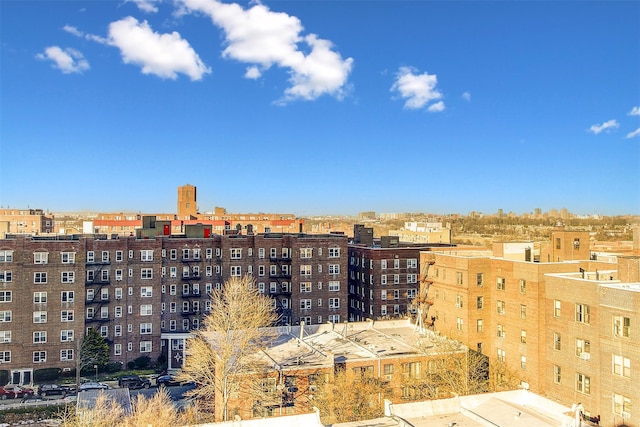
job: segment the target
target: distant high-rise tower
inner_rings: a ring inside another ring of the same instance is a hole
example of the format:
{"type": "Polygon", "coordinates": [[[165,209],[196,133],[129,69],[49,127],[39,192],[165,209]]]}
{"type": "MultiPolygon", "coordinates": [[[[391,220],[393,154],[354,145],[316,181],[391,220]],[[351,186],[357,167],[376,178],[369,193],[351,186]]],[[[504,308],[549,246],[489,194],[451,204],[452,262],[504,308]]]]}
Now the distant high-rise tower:
{"type": "Polygon", "coordinates": [[[196,191],[196,187],[192,185],[187,184],[182,186],[178,187],[178,207],[177,212],[178,216],[182,218],[186,216],[193,215],[197,214],[196,191]]]}

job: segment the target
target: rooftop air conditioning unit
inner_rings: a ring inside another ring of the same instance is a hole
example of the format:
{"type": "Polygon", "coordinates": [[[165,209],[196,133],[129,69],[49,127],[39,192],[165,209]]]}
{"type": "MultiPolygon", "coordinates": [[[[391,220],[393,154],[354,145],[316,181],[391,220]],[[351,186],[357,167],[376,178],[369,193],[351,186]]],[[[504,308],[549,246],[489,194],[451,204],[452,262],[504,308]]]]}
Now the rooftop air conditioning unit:
{"type": "Polygon", "coordinates": [[[590,360],[590,353],[585,352],[581,352],[579,357],[584,360],[590,360]]]}

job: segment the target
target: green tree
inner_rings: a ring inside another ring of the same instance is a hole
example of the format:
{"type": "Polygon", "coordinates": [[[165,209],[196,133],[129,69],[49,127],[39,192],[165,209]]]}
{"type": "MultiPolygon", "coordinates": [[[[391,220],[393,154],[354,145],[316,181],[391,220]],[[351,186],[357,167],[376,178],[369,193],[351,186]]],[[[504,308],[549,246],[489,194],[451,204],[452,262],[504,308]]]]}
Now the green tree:
{"type": "Polygon", "coordinates": [[[76,374],[76,384],[79,388],[80,379],[80,375],[83,370],[93,369],[94,365],[99,369],[104,368],[109,362],[109,346],[104,337],[103,338],[95,328],[89,328],[86,334],[79,345],[79,355],[77,359],[76,374]]]}

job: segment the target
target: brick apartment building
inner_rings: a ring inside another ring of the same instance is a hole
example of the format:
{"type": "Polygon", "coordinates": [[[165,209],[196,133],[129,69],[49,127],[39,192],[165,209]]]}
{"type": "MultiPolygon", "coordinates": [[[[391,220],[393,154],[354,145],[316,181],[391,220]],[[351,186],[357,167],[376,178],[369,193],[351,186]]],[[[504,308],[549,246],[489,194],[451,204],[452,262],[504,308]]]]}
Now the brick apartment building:
{"type": "Polygon", "coordinates": [[[533,243],[495,245],[493,252],[467,251],[461,248],[421,253],[421,262],[431,264],[428,275],[422,282],[420,294],[423,299],[426,320],[435,322],[432,328],[504,363],[527,383],[532,391],[557,400],[566,405],[582,403],[586,415],[600,416],[605,425],[619,425],[624,411],[626,425],[639,426],[640,411],[631,408],[639,403],[631,388],[639,373],[628,368],[632,360],[640,360],[637,332],[627,326],[639,321],[638,256],[618,257],[617,263],[590,260],[588,233],[556,229],[550,242],[535,248],[533,243]]]}
{"type": "Polygon", "coordinates": [[[187,227],[184,235],[165,235],[161,221],[145,220],[149,228],[139,230],[136,237],[100,236],[60,236],[42,237],[23,235],[11,235],[0,241],[0,338],[3,344],[0,354],[0,369],[10,371],[12,383],[30,383],[33,379],[33,371],[42,368],[74,369],[76,360],[78,339],[89,326],[97,330],[109,341],[111,360],[126,363],[146,354],[154,361],[162,354],[169,356],[173,367],[180,366],[182,347],[191,330],[198,328],[210,307],[208,294],[232,276],[252,275],[261,291],[272,297],[282,324],[341,322],[347,320],[347,237],[342,235],[270,234],[246,235],[212,235],[210,226],[187,227]]]}
{"type": "Polygon", "coordinates": [[[9,233],[14,234],[20,233],[37,235],[54,232],[55,222],[53,215],[47,214],[41,209],[8,209],[0,209],[0,238],[9,233]]]}
{"type": "Polygon", "coordinates": [[[418,294],[420,269],[420,252],[447,245],[402,243],[397,236],[383,236],[378,240],[374,240],[372,228],[357,224],[354,228],[354,237],[348,248],[349,252],[349,321],[360,321],[368,319],[380,319],[406,316],[408,313],[415,314],[414,300],[418,294]]]}
{"type": "MultiPolygon", "coordinates": [[[[442,339],[429,331],[418,331],[408,319],[388,320],[274,328],[270,346],[257,354],[252,362],[261,367],[255,376],[247,375],[243,382],[244,386],[230,400],[228,406],[228,419],[238,415],[242,419],[259,418],[279,415],[307,413],[312,411],[314,394],[324,381],[332,382],[336,372],[342,370],[355,379],[379,381],[385,388],[385,398],[395,403],[413,400],[422,396],[415,391],[413,383],[417,381],[428,381],[431,375],[436,375],[440,359],[458,357],[466,361],[467,347],[442,345],[442,339]]],[[[221,418],[222,404],[216,407],[217,417],[221,418]]],[[[214,401],[223,401],[220,393],[214,401]]]]}

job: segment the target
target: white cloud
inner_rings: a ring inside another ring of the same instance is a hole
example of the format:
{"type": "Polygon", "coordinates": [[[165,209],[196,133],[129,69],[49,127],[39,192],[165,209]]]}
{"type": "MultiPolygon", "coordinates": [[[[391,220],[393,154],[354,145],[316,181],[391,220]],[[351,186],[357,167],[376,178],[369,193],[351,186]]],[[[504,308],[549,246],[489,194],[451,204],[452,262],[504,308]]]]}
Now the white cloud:
{"type": "Polygon", "coordinates": [[[245,74],[245,78],[252,79],[258,79],[262,74],[262,73],[259,68],[254,66],[250,66],[249,68],[248,66],[245,74]]]}
{"type": "Polygon", "coordinates": [[[628,114],[628,115],[633,116],[640,116],[640,107],[636,106],[632,108],[632,109],[628,114]]]}
{"type": "Polygon", "coordinates": [[[63,26],[63,30],[77,37],[82,37],[83,35],[83,33],[76,28],[76,27],[68,25],[63,26]]]}
{"type": "Polygon", "coordinates": [[[619,127],[619,123],[614,119],[612,119],[600,125],[594,124],[587,130],[595,134],[599,134],[603,131],[605,131],[609,132],[610,129],[618,128],[619,127]]]}
{"type": "Polygon", "coordinates": [[[42,60],[49,60],[53,62],[54,68],[57,68],[65,74],[76,73],[81,73],[90,68],[89,63],[80,52],[74,49],[70,48],[63,49],[58,46],[51,46],[46,48],[44,52],[36,55],[36,58],[42,60]]]}
{"type": "MultiPolygon", "coordinates": [[[[182,73],[188,76],[193,80],[200,80],[203,75],[211,72],[210,68],[205,65],[197,54],[187,41],[181,38],[180,34],[176,32],[162,34],[154,32],[146,21],[140,23],[134,17],[127,17],[118,21],[112,22],[109,27],[108,44],[119,48],[124,62],[128,64],[135,64],[141,66],[143,74],[153,74],[163,78],[177,79],[177,73],[182,73]]],[[[98,37],[96,41],[101,41],[98,37]]]]}
{"type": "Polygon", "coordinates": [[[634,131],[627,134],[626,137],[628,139],[633,138],[637,136],[640,136],[640,128],[639,128],[634,131]]]}
{"type": "Polygon", "coordinates": [[[149,13],[154,13],[158,12],[158,8],[154,5],[157,3],[161,1],[162,0],[127,0],[124,2],[132,2],[136,4],[136,5],[141,11],[149,13]]]}
{"type": "MultiPolygon", "coordinates": [[[[396,79],[390,90],[395,91],[399,93],[402,98],[407,99],[403,108],[412,109],[420,109],[426,106],[431,101],[442,99],[442,94],[436,89],[437,79],[437,75],[430,75],[426,72],[422,74],[416,74],[417,70],[412,67],[401,67],[396,74],[396,79]]],[[[439,112],[445,109],[444,102],[440,101],[428,107],[428,111],[439,112]]]]}
{"type": "Polygon", "coordinates": [[[465,100],[470,102],[471,100],[471,96],[470,92],[466,91],[462,94],[462,98],[465,100]]]}
{"type": "Polygon", "coordinates": [[[435,103],[430,105],[427,109],[427,111],[432,112],[440,112],[444,110],[445,109],[445,105],[443,101],[439,101],[435,103]]]}
{"type": "Polygon", "coordinates": [[[203,12],[211,18],[213,23],[225,32],[226,46],[222,53],[224,57],[253,65],[244,76],[251,79],[274,65],[289,70],[291,86],[285,90],[284,97],[278,102],[283,103],[298,99],[313,100],[326,93],[339,98],[343,97],[346,89],[348,76],[351,71],[353,62],[352,58],[343,59],[339,53],[332,50],[333,46],[330,41],[321,39],[314,34],[302,35],[304,28],[298,18],[281,12],[274,12],[264,5],[258,3],[246,9],[235,3],[228,4],[213,0],[181,0],[185,10],[181,12],[194,11],[203,12]]]}

